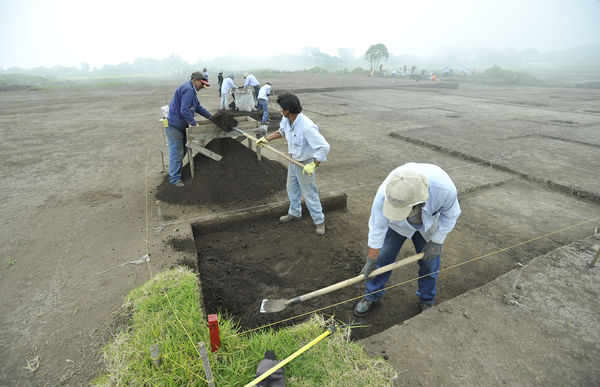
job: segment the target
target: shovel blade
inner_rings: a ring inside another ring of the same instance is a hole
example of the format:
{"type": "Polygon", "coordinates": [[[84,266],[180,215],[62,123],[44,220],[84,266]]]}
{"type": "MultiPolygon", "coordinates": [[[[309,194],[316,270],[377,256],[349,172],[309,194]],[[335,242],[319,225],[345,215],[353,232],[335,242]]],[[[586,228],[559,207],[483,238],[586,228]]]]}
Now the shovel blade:
{"type": "Polygon", "coordinates": [[[288,300],[282,299],[263,299],[261,304],[260,313],[273,313],[278,312],[286,308],[288,304],[288,300]]]}

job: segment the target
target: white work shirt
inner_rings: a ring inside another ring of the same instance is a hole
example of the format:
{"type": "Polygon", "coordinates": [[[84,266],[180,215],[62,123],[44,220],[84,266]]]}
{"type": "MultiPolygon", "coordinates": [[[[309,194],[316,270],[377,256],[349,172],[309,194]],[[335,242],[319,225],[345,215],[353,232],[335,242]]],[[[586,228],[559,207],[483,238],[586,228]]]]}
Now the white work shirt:
{"type": "Polygon", "coordinates": [[[299,113],[291,126],[288,118],[283,117],[280,125],[279,132],[286,138],[288,145],[288,152],[292,158],[301,162],[305,162],[312,159],[322,162],[326,161],[330,147],[328,143],[320,133],[318,127],[306,116],[302,113],[299,113]]]}
{"type": "Polygon", "coordinates": [[[261,99],[268,100],[268,96],[271,92],[271,86],[267,84],[266,84],[260,88],[257,99],[261,99]]]}
{"type": "Polygon", "coordinates": [[[221,89],[221,93],[224,94],[225,94],[229,93],[232,88],[237,88],[237,86],[236,86],[231,78],[228,77],[224,79],[223,82],[221,89]]]}
{"type": "Polygon", "coordinates": [[[454,184],[446,172],[436,165],[420,163],[407,163],[397,168],[389,174],[379,188],[373,202],[369,223],[368,246],[374,249],[382,248],[388,227],[405,237],[409,238],[413,236],[414,232],[419,231],[426,241],[432,241],[441,245],[454,226],[461,212],[457,196],[457,190],[454,184]],[[394,171],[407,167],[421,174],[427,178],[429,196],[422,208],[422,225],[412,225],[406,219],[399,221],[392,221],[383,215],[383,207],[387,183],[394,171]]]}
{"type": "Polygon", "coordinates": [[[251,74],[246,77],[246,80],[243,86],[243,87],[252,86],[252,87],[260,85],[257,79],[254,75],[251,74]]]}

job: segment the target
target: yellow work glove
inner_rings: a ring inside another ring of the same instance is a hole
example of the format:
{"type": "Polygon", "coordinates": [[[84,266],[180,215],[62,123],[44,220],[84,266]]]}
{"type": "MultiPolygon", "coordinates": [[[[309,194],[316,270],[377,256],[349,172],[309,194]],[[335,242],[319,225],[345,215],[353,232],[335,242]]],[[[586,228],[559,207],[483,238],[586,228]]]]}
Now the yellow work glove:
{"type": "Polygon", "coordinates": [[[269,142],[266,138],[266,137],[262,136],[264,137],[262,137],[256,141],[256,145],[258,146],[262,146],[268,144],[269,142]]]}
{"type": "Polygon", "coordinates": [[[307,174],[310,176],[312,175],[317,167],[316,163],[314,161],[304,166],[302,174],[307,174]]]}

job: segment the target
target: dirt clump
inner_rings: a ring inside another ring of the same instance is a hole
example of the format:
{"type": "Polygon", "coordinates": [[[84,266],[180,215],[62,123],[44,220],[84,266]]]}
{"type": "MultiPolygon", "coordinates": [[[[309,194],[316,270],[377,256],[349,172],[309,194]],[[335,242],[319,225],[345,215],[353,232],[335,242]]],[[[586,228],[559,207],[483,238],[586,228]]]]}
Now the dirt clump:
{"type": "Polygon", "coordinates": [[[212,140],[206,147],[224,157],[219,161],[213,160],[201,154],[194,155],[195,176],[191,178],[189,163],[182,168],[182,175],[185,186],[177,187],[169,183],[167,175],[157,189],[156,199],[167,203],[187,205],[215,204],[228,205],[243,203],[258,204],[267,202],[270,195],[285,189],[287,171],[285,167],[279,163],[263,157],[260,162],[257,158],[256,153],[233,138],[226,137],[212,140]]]}
{"type": "Polygon", "coordinates": [[[225,111],[221,111],[211,116],[210,120],[222,130],[225,131],[231,131],[233,128],[238,126],[238,122],[235,118],[231,112],[225,111]]]}

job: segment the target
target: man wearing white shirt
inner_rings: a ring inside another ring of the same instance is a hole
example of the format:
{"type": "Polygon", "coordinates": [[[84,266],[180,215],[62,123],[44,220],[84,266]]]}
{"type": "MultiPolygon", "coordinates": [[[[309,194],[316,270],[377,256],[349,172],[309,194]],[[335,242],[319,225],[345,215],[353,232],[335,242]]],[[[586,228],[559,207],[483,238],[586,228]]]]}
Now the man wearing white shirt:
{"type": "Polygon", "coordinates": [[[260,84],[256,77],[252,74],[248,74],[247,72],[243,74],[245,81],[243,87],[244,88],[245,88],[249,86],[254,88],[254,98],[257,99],[259,94],[260,84]]]}
{"type": "MultiPolygon", "coordinates": [[[[258,108],[263,110],[263,113],[261,121],[261,125],[263,126],[267,125],[268,117],[269,119],[268,101],[268,97],[271,93],[272,87],[271,89],[271,85],[268,81],[264,86],[261,87],[258,93],[258,108]]],[[[266,126],[264,128],[266,131],[266,126]]]]}
{"type": "Polygon", "coordinates": [[[278,130],[257,140],[257,146],[261,146],[274,139],[285,137],[288,144],[288,152],[292,158],[304,164],[303,168],[292,162],[289,163],[286,186],[290,203],[288,214],[280,217],[279,222],[286,223],[300,219],[302,210],[301,201],[303,195],[306,205],[316,227],[316,233],[323,236],[325,232],[324,216],[317,189],[315,176],[316,168],[322,163],[326,161],[330,148],[329,144],[320,133],[318,127],[306,116],[302,113],[302,107],[297,96],[290,93],[285,93],[278,96],[277,101],[281,108],[283,117],[278,130]]]}
{"type": "Polygon", "coordinates": [[[233,80],[235,77],[232,73],[225,78],[221,87],[221,94],[220,109],[230,110],[229,109],[229,97],[230,93],[233,88],[239,88],[234,84],[233,80]]]}
{"type": "MultiPolygon", "coordinates": [[[[424,258],[418,261],[418,289],[416,293],[423,311],[434,305],[434,300],[437,290],[436,283],[441,261],[442,245],[446,237],[454,227],[461,212],[456,187],[446,172],[436,165],[420,163],[407,163],[393,170],[380,186],[374,199],[369,222],[368,249],[367,260],[361,272],[367,279],[372,270],[394,262],[400,249],[407,238],[411,238],[417,253],[424,252],[424,258]]],[[[384,287],[391,274],[389,271],[368,280],[366,284],[366,295],[355,307],[354,314],[359,317],[366,317],[371,309],[385,293],[384,287]]]]}

